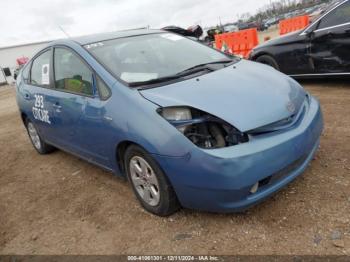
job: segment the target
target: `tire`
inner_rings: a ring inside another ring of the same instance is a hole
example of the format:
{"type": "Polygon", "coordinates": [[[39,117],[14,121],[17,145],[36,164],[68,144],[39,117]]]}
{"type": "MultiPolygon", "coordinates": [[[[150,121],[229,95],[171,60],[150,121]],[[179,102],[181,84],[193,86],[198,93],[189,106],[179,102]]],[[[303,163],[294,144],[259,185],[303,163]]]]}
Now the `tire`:
{"type": "Polygon", "coordinates": [[[257,62],[268,65],[274,68],[279,71],[280,71],[278,63],[276,62],[274,58],[268,55],[261,55],[263,56],[259,56],[256,60],[256,62],[257,62]]]}
{"type": "Polygon", "coordinates": [[[149,212],[159,216],[168,216],[176,212],[181,207],[178,201],[174,190],[166,176],[154,159],[143,149],[141,147],[134,145],[130,145],[127,149],[124,155],[124,164],[127,175],[136,196],[143,208],[149,212]]]}
{"type": "Polygon", "coordinates": [[[33,146],[39,154],[43,154],[42,155],[51,153],[51,152],[55,151],[56,148],[50,145],[43,141],[43,140],[40,136],[35,126],[31,121],[27,119],[26,122],[26,127],[28,135],[33,146]]]}

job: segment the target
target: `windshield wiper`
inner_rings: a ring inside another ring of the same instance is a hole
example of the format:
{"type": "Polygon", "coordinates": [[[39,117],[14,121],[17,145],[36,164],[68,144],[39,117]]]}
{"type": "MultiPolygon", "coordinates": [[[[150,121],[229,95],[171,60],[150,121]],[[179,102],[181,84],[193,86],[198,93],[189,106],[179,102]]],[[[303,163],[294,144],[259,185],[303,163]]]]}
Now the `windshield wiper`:
{"type": "Polygon", "coordinates": [[[219,60],[221,61],[217,61],[206,63],[200,64],[184,70],[174,75],[157,78],[144,81],[136,82],[130,82],[129,85],[131,87],[136,87],[140,86],[156,84],[174,80],[179,79],[186,76],[202,71],[206,70],[215,71],[213,70],[215,69],[208,67],[208,65],[217,64],[225,64],[234,62],[234,60],[219,60]]]}
{"type": "Polygon", "coordinates": [[[207,66],[210,66],[208,65],[221,64],[225,64],[232,63],[236,60],[226,59],[228,60],[222,60],[211,62],[200,64],[194,66],[184,70],[176,74],[177,75],[182,75],[194,72],[196,72],[201,69],[205,69],[213,71],[215,70],[207,66]]]}
{"type": "Polygon", "coordinates": [[[131,87],[136,87],[146,85],[156,84],[173,80],[181,78],[183,76],[178,75],[174,75],[172,76],[168,76],[152,79],[146,81],[134,82],[130,82],[129,85],[131,87]]]}

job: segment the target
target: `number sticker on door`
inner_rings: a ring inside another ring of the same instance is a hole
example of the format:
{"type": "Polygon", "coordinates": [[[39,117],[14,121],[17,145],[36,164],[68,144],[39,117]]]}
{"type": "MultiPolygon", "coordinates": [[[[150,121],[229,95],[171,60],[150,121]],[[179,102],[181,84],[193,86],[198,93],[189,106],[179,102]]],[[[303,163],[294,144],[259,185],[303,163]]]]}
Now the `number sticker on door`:
{"type": "Polygon", "coordinates": [[[45,109],[44,102],[44,97],[41,95],[35,94],[34,97],[35,97],[35,101],[34,106],[32,109],[33,115],[35,119],[46,123],[51,124],[50,118],[49,115],[48,110],[45,109]]]}

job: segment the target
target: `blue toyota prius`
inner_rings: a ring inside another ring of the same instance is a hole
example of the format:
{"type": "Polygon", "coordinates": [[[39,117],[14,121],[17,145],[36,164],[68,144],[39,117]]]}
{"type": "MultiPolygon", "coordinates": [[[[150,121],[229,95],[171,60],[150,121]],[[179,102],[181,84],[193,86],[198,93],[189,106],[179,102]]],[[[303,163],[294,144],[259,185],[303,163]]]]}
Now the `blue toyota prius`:
{"type": "Polygon", "coordinates": [[[292,79],[268,66],[230,56],[179,35],[157,30],[133,30],[54,41],[32,58],[22,70],[17,80],[17,101],[22,119],[34,148],[41,154],[47,154],[58,148],[66,151],[119,175],[127,177],[140,203],[147,211],[162,216],[170,215],[181,207],[216,212],[231,212],[243,210],[265,199],[289,183],[304,171],[316,152],[323,127],[322,115],[319,102],[292,79]]]}

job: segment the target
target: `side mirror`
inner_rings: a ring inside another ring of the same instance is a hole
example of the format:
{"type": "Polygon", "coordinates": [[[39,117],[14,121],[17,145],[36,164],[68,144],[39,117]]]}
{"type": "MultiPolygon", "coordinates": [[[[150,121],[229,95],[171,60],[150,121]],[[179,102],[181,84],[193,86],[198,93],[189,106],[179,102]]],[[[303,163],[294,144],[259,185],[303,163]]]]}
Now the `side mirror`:
{"type": "Polygon", "coordinates": [[[314,32],[318,27],[321,21],[319,21],[315,24],[313,24],[308,27],[305,31],[305,34],[309,37],[311,37],[314,33],[314,32]]]}
{"type": "Polygon", "coordinates": [[[313,28],[310,27],[306,29],[308,30],[305,31],[305,33],[307,36],[311,36],[312,35],[314,31],[313,28]]]}

